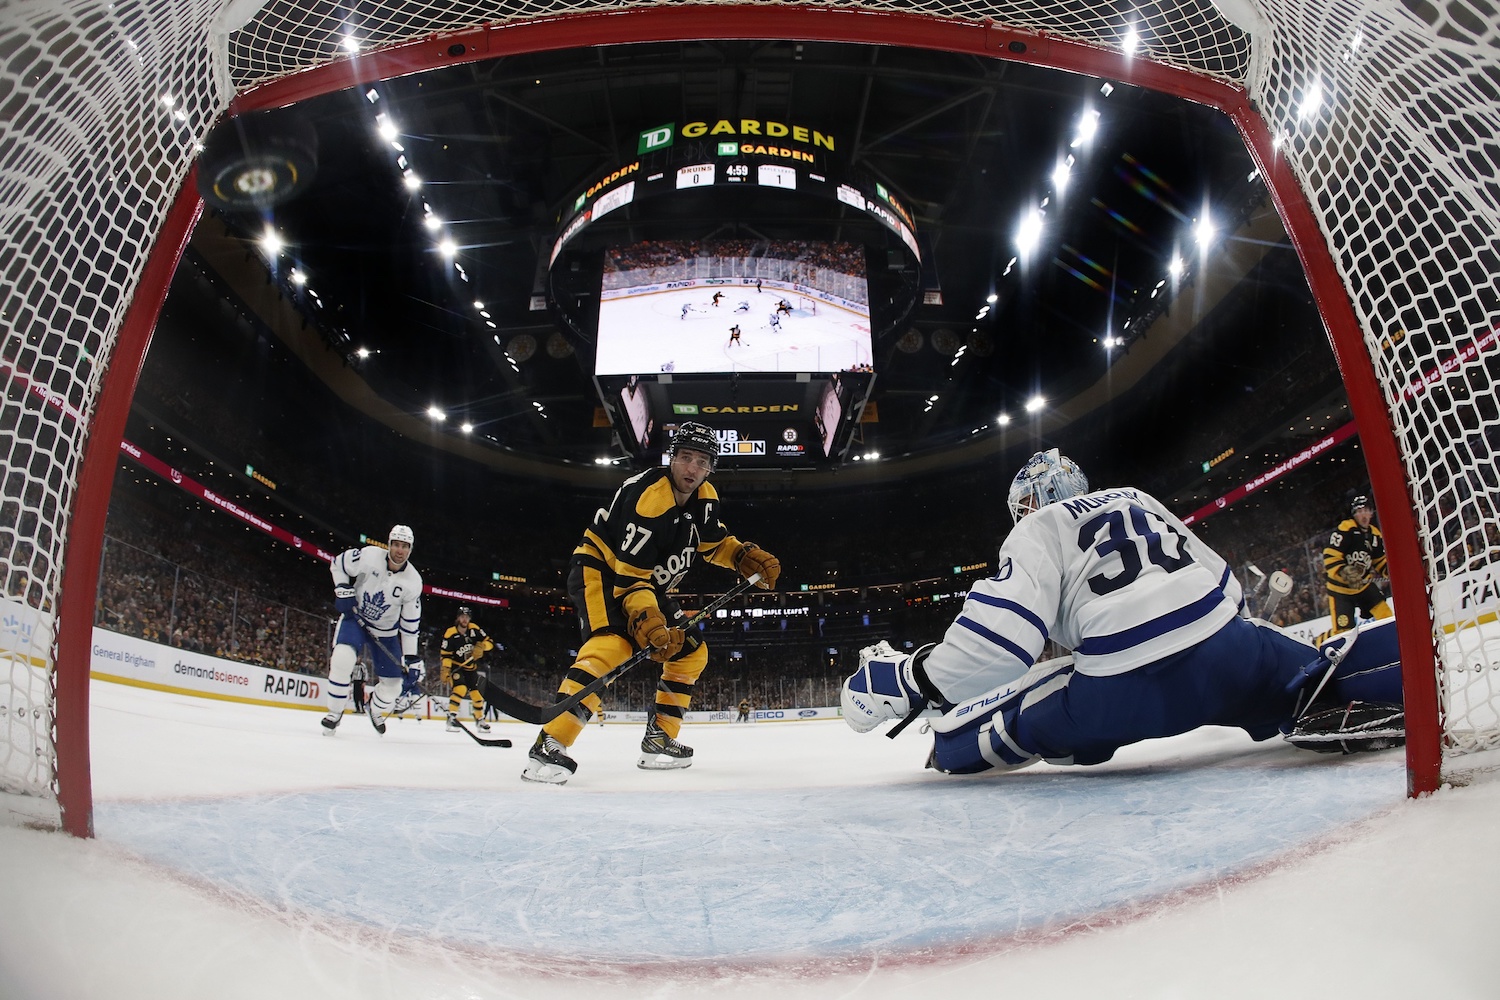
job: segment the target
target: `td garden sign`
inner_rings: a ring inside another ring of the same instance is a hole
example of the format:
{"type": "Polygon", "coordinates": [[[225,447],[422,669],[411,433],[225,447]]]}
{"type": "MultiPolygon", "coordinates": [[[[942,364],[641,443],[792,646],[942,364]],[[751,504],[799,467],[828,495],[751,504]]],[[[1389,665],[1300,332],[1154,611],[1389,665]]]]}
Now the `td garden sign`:
{"type": "Polygon", "coordinates": [[[802,125],[789,125],[778,121],[749,119],[720,119],[714,122],[698,121],[686,123],[679,131],[674,122],[641,131],[636,154],[643,155],[664,150],[673,146],[678,135],[687,139],[709,138],[717,141],[717,154],[724,156],[751,155],[783,155],[790,158],[811,160],[811,154],[779,149],[781,141],[835,152],[835,141],[832,136],[802,125]]]}

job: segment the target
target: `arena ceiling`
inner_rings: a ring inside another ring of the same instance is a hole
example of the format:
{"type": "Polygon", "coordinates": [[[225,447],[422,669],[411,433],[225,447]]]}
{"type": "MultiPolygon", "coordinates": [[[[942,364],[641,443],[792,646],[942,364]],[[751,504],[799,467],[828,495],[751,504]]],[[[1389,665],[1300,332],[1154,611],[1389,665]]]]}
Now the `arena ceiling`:
{"type": "MultiPolygon", "coordinates": [[[[578,464],[624,455],[617,426],[599,426],[600,391],[591,371],[591,344],[562,324],[545,270],[559,231],[579,190],[632,160],[641,131],[664,122],[784,123],[834,136],[841,168],[866,174],[895,194],[911,213],[921,264],[871,245],[872,294],[892,307],[872,320],[874,374],[867,415],[833,465],[848,468],[875,452],[887,463],[915,456],[971,455],[976,442],[1021,448],[1060,441],[1039,429],[1041,417],[1104,385],[1108,420],[1095,423],[1091,446],[1107,461],[1124,463],[1144,445],[1182,434],[1189,409],[1224,395],[1253,391],[1280,371],[1278,362],[1245,354],[1249,342],[1281,335],[1321,341],[1316,311],[1251,161],[1231,123],[1217,111],[1126,84],[993,59],[885,46],[766,40],[610,45],[466,63],[309,99],[265,116],[315,132],[319,169],[305,192],[272,210],[216,213],[234,234],[252,241],[271,228],[283,240],[273,274],[327,342],[386,401],[414,418],[440,408],[444,431],[500,453],[578,464]],[[1108,388],[1116,371],[1177,365],[1191,357],[1193,392],[1180,402],[1158,370],[1156,396],[1126,405],[1108,388]],[[1145,354],[1141,339],[1172,318],[1171,337],[1202,347],[1225,337],[1232,355],[1204,365],[1205,351],[1145,354]],[[1237,248],[1254,247],[1253,260],[1216,285],[1210,277],[1237,248]],[[1017,251],[1018,230],[1033,212],[1042,222],[1034,251],[1017,251]]],[[[666,218],[626,205],[611,222],[620,239],[865,240],[868,234],[839,202],[746,198],[717,198],[666,218]]]]}

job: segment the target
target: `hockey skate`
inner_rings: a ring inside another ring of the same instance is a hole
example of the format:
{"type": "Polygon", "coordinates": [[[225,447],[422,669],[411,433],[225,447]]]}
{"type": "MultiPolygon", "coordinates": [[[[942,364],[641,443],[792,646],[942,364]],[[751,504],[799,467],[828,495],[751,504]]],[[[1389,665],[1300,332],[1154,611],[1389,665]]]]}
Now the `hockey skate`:
{"type": "Polygon", "coordinates": [[[521,776],[524,780],[541,783],[563,784],[576,772],[577,764],[566,752],[561,742],[542,731],[529,751],[529,761],[521,776]]]}
{"type": "Polygon", "coordinates": [[[694,751],[670,736],[662,729],[653,713],[648,720],[646,735],[641,743],[641,755],[636,766],[641,769],[654,769],[661,770],[683,768],[691,766],[694,751]]]}
{"type": "Polygon", "coordinates": [[[386,724],[376,708],[374,697],[366,705],[366,713],[377,734],[383,736],[386,731],[386,724]]]}
{"type": "Polygon", "coordinates": [[[491,731],[491,728],[489,723],[481,717],[475,719],[475,728],[482,733],[487,733],[491,731]]]}
{"type": "Polygon", "coordinates": [[[458,732],[462,730],[459,724],[456,713],[450,711],[446,716],[446,721],[445,730],[449,732],[458,732]]]}
{"type": "Polygon", "coordinates": [[[324,736],[334,736],[339,725],[342,719],[342,714],[336,716],[332,715],[326,716],[320,720],[324,736]]]}

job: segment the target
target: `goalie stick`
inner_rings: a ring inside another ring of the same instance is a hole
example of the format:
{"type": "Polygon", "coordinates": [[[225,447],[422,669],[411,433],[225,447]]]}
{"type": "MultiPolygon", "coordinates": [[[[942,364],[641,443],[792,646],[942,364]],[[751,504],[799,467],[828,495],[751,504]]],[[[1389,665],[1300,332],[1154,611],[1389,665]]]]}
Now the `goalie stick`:
{"type": "MultiPolygon", "coordinates": [[[[650,649],[642,649],[605,674],[590,682],[577,692],[549,705],[536,705],[501,690],[491,682],[484,692],[487,703],[495,706],[503,713],[524,723],[541,725],[574,708],[587,697],[612,684],[622,675],[649,657],[650,649]]],[[[741,581],[681,624],[684,630],[697,623],[742,594],[760,579],[758,572],[741,581]]]]}
{"type": "Polygon", "coordinates": [[[1260,610],[1259,617],[1267,620],[1275,611],[1281,602],[1291,591],[1293,584],[1292,578],[1284,572],[1278,570],[1271,574],[1268,581],[1268,588],[1269,592],[1264,605],[1260,610]]]}

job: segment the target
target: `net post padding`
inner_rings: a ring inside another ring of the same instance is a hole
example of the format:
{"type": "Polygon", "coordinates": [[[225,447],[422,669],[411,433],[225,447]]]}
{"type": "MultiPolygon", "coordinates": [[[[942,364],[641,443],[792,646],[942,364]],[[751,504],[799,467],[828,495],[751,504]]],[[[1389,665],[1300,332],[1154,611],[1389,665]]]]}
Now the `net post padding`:
{"type": "Polygon", "coordinates": [[[328,64],[250,90],[235,98],[235,110],[275,107],[336,90],[452,64],[526,52],[575,47],[581,37],[595,44],[706,38],[749,39],[771,37],[921,47],[1018,61],[1139,85],[1220,109],[1235,124],[1261,171],[1308,278],[1343,376],[1364,450],[1387,544],[1406,691],[1408,794],[1435,791],[1440,781],[1441,741],[1432,617],[1428,601],[1426,572],[1413,505],[1389,414],[1358,320],[1309,201],[1287,160],[1277,154],[1272,129],[1251,105],[1245,90],[1211,77],[1097,47],[986,22],[946,20],[930,16],[788,7],[683,7],[566,15],[546,21],[482,27],[463,33],[394,46],[349,63],[328,64]]]}
{"type": "Polygon", "coordinates": [[[150,339],[175,272],[203,208],[196,189],[196,170],[191,170],[158,233],[116,339],[85,441],[71,521],[72,540],[68,547],[62,576],[55,658],[55,743],[57,751],[58,803],[64,830],[80,838],[93,837],[88,695],[93,623],[108,506],[126,421],[150,339]]]}

